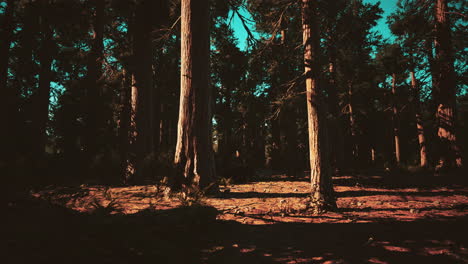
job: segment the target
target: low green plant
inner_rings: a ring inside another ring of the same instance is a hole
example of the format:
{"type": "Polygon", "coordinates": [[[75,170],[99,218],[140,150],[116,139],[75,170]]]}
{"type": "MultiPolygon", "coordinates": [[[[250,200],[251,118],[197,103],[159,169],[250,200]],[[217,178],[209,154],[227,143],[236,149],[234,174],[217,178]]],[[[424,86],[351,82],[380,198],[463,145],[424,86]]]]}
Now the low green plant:
{"type": "Polygon", "coordinates": [[[219,180],[219,185],[225,188],[227,188],[234,183],[232,183],[232,178],[228,178],[222,177],[219,180]]]}
{"type": "Polygon", "coordinates": [[[99,200],[98,198],[94,198],[93,203],[92,201],[91,205],[94,209],[93,212],[94,214],[103,215],[108,215],[114,212],[118,212],[122,211],[119,208],[118,203],[118,199],[113,197],[109,187],[106,187],[103,192],[103,198],[105,199],[99,200]],[[106,204],[102,202],[104,201],[103,200],[108,201],[110,202],[106,204]]]}
{"type": "Polygon", "coordinates": [[[186,207],[197,206],[205,206],[206,204],[206,192],[211,188],[213,184],[210,184],[210,185],[202,189],[192,186],[183,185],[182,191],[180,192],[178,196],[177,196],[182,206],[186,207]]]}

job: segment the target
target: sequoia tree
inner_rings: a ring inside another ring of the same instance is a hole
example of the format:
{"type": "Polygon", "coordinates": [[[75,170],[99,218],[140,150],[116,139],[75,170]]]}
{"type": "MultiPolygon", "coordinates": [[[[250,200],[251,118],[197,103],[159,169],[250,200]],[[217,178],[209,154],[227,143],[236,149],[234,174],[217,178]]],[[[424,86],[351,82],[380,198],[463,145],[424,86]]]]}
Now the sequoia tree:
{"type": "Polygon", "coordinates": [[[437,107],[436,118],[438,127],[439,151],[440,158],[438,168],[457,167],[462,167],[462,161],[460,151],[457,142],[455,130],[456,93],[455,88],[455,77],[453,56],[451,46],[450,28],[447,13],[448,11],[447,0],[437,0],[435,7],[435,35],[436,65],[436,76],[438,81],[434,88],[436,91],[436,98],[437,107]]]}
{"type": "Polygon", "coordinates": [[[86,87],[86,108],[85,119],[86,129],[84,137],[85,147],[87,158],[92,159],[97,154],[98,148],[97,136],[99,135],[99,107],[101,94],[99,84],[103,74],[102,65],[103,67],[103,53],[104,45],[103,43],[104,27],[105,0],[97,0],[95,1],[90,1],[93,8],[93,11],[91,27],[92,36],[91,37],[90,50],[88,55],[87,68],[87,75],[85,79],[86,87]]]}
{"type": "MultiPolygon", "coordinates": [[[[133,23],[130,29],[133,39],[132,69],[131,100],[131,116],[130,127],[133,139],[131,139],[134,150],[136,154],[136,163],[128,166],[133,166],[136,170],[136,175],[127,175],[128,180],[133,180],[141,181],[146,175],[146,160],[153,151],[154,141],[153,103],[154,95],[152,63],[153,50],[152,49],[152,27],[151,18],[153,5],[152,1],[146,0],[137,2],[133,23]]],[[[134,174],[135,172],[126,171],[130,174],[134,174]]],[[[129,167],[128,170],[133,170],[129,167]]]]}
{"type": "Polygon", "coordinates": [[[212,135],[211,104],[212,94],[209,82],[209,51],[210,47],[209,34],[210,15],[209,10],[209,0],[181,0],[181,82],[179,114],[177,141],[174,162],[179,172],[174,180],[175,188],[185,185],[189,187],[202,190],[217,191],[218,187],[215,183],[215,171],[212,141],[212,135]]]}
{"type": "Polygon", "coordinates": [[[315,210],[319,211],[336,207],[335,199],[331,177],[331,173],[327,150],[326,133],[323,104],[321,101],[320,89],[318,80],[320,71],[318,63],[319,39],[319,34],[316,19],[316,1],[310,0],[302,0],[302,24],[303,36],[304,56],[307,106],[308,120],[309,148],[311,176],[311,191],[312,205],[315,210]]]}
{"type": "Polygon", "coordinates": [[[416,126],[419,146],[420,166],[425,168],[427,165],[427,160],[426,141],[425,137],[421,111],[420,93],[419,90],[420,89],[416,79],[414,70],[410,72],[411,84],[411,88],[412,86],[414,100],[413,105],[415,113],[416,121],[416,126]]]}

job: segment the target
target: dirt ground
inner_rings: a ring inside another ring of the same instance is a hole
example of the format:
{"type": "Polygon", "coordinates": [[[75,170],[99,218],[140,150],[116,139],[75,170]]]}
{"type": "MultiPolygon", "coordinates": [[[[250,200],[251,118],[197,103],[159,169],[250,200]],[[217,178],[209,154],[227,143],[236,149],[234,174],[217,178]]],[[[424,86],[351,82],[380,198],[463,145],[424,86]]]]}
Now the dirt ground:
{"type": "Polygon", "coordinates": [[[227,184],[221,188],[221,194],[208,198],[195,196],[187,197],[180,195],[169,198],[162,197],[163,190],[154,185],[122,187],[82,186],[78,188],[53,187],[31,193],[35,199],[12,202],[8,204],[4,236],[8,263],[329,263],[468,263],[468,241],[467,223],[468,188],[466,184],[437,177],[416,178],[380,176],[343,176],[334,178],[338,210],[318,215],[311,214],[306,207],[309,184],[306,178],[292,178],[275,174],[247,184],[227,184]]]}

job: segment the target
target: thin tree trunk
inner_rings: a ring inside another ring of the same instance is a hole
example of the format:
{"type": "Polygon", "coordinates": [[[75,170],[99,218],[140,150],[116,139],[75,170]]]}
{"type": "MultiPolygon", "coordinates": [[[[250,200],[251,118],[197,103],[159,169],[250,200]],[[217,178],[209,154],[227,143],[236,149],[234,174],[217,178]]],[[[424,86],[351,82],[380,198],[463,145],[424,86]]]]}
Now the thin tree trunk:
{"type": "Polygon", "coordinates": [[[312,205],[316,211],[321,211],[324,209],[336,208],[336,203],[333,188],[327,150],[326,136],[324,116],[318,83],[319,68],[318,61],[319,37],[316,19],[316,1],[310,0],[302,0],[302,21],[306,85],[308,120],[309,143],[311,176],[311,189],[312,205]]]}
{"type": "Polygon", "coordinates": [[[139,98],[139,90],[136,85],[135,76],[133,73],[131,76],[130,105],[130,114],[128,134],[129,153],[127,155],[126,159],[125,182],[132,181],[135,174],[137,166],[137,141],[138,137],[137,118],[139,98]]]}
{"type": "Polygon", "coordinates": [[[4,124],[8,124],[8,128],[5,127],[0,130],[0,162],[5,161],[11,158],[11,152],[13,149],[13,144],[11,144],[12,135],[14,135],[15,127],[15,112],[16,114],[15,94],[11,87],[8,87],[8,73],[10,54],[10,47],[13,36],[13,31],[14,25],[13,21],[14,5],[16,1],[12,0],[8,0],[3,19],[4,21],[1,34],[2,40],[0,44],[0,92],[4,97],[1,104],[0,109],[1,120],[4,120],[4,124]]]}
{"type": "Polygon", "coordinates": [[[287,175],[292,176],[296,176],[297,170],[297,134],[296,113],[292,107],[291,103],[287,103],[284,108],[280,113],[279,119],[281,127],[281,153],[283,158],[283,162],[281,164],[286,171],[287,175]]]}
{"type": "Polygon", "coordinates": [[[6,91],[7,87],[7,82],[9,59],[10,47],[13,36],[13,14],[15,6],[14,7],[15,1],[13,0],[8,0],[6,8],[3,19],[2,32],[2,42],[0,48],[0,91],[6,91]]]}
{"type": "MultiPolygon", "coordinates": [[[[40,32],[39,23],[39,10],[36,4],[34,4],[31,0],[24,2],[24,13],[22,30],[18,32],[19,36],[18,50],[19,54],[18,57],[21,62],[21,67],[17,67],[16,75],[13,81],[14,84],[19,83],[18,87],[16,91],[18,95],[23,94],[30,94],[37,95],[37,89],[38,85],[37,80],[37,45],[35,45],[37,38],[39,37],[38,32],[40,32]]],[[[32,112],[27,118],[28,123],[20,122],[16,123],[18,129],[26,130],[28,137],[23,139],[26,143],[17,141],[15,146],[9,145],[12,147],[11,151],[15,151],[18,146],[21,147],[16,154],[25,155],[35,155],[37,135],[35,125],[35,116],[32,112]]],[[[15,102],[18,107],[22,101],[19,96],[18,96],[15,102]]],[[[19,106],[14,114],[19,115],[19,106]]]]}
{"type": "MultiPolygon", "coordinates": [[[[292,176],[296,176],[297,172],[297,159],[298,161],[297,152],[297,125],[296,120],[297,116],[295,106],[290,100],[285,102],[283,109],[279,113],[281,153],[282,158],[283,162],[281,163],[283,168],[286,169],[287,175],[292,176]]],[[[291,77],[290,65],[284,62],[280,62],[280,75],[283,83],[291,77]]],[[[288,40],[286,34],[286,30],[282,29],[281,32],[281,45],[284,51],[288,50],[288,40]]]]}
{"type": "Polygon", "coordinates": [[[120,96],[120,112],[118,126],[118,132],[120,144],[121,171],[123,176],[124,183],[127,179],[127,175],[131,173],[131,169],[129,172],[128,168],[130,144],[131,141],[129,132],[130,127],[131,109],[131,76],[125,68],[122,71],[122,78],[120,96]]]}
{"type": "Polygon", "coordinates": [[[437,92],[437,96],[436,101],[438,105],[436,115],[438,127],[439,151],[440,156],[439,161],[438,168],[454,168],[462,166],[462,160],[460,150],[457,143],[455,127],[456,113],[456,99],[455,82],[454,61],[451,46],[451,40],[449,23],[447,15],[447,0],[437,0],[435,8],[436,17],[435,30],[436,39],[435,43],[436,51],[437,74],[438,85],[434,88],[437,92]]]}
{"type": "Polygon", "coordinates": [[[333,125],[333,131],[331,131],[333,136],[333,140],[331,145],[335,170],[339,173],[343,169],[344,159],[344,151],[343,132],[342,127],[340,121],[340,113],[338,95],[338,88],[336,82],[336,64],[335,51],[330,49],[329,68],[330,77],[329,90],[329,107],[331,112],[333,116],[332,127],[333,125]]]}
{"type": "Polygon", "coordinates": [[[353,106],[353,83],[352,81],[348,81],[348,93],[349,101],[348,108],[349,120],[351,139],[350,138],[351,152],[351,163],[352,161],[351,167],[353,168],[355,167],[358,160],[359,151],[359,147],[357,141],[356,123],[354,111],[353,106]]]}
{"type": "Polygon", "coordinates": [[[428,59],[429,69],[432,79],[432,83],[434,98],[438,98],[437,93],[437,89],[434,88],[439,86],[438,78],[437,74],[434,55],[433,54],[433,48],[432,43],[436,43],[435,42],[434,40],[425,40],[424,43],[424,50],[428,59]]]}
{"type": "MultiPolygon", "coordinates": [[[[158,10],[158,18],[156,22],[156,29],[157,33],[155,37],[157,45],[156,44],[157,51],[153,61],[153,73],[154,93],[153,103],[154,115],[153,125],[154,135],[154,141],[153,152],[158,153],[163,147],[163,139],[164,127],[166,124],[163,113],[165,109],[162,97],[165,87],[162,82],[157,82],[159,76],[162,76],[164,71],[162,62],[164,57],[163,46],[164,42],[161,41],[164,35],[162,29],[168,27],[167,25],[169,21],[169,1],[165,0],[158,0],[153,4],[155,5],[154,9],[158,10]]],[[[152,10],[150,10],[150,16],[153,14],[152,10]]]]}
{"type": "Polygon", "coordinates": [[[98,151],[98,142],[97,137],[99,134],[99,113],[100,115],[99,107],[101,96],[99,83],[102,76],[103,46],[104,18],[105,0],[97,0],[92,2],[94,3],[94,12],[92,25],[93,39],[91,45],[91,49],[88,56],[88,60],[86,82],[86,95],[87,107],[85,116],[86,120],[85,143],[85,149],[87,158],[91,161],[98,151]]]}
{"type": "MultiPolygon", "coordinates": [[[[158,72],[156,68],[157,66],[155,62],[153,62],[153,86],[152,88],[153,92],[153,96],[151,106],[152,111],[151,124],[151,131],[153,131],[152,140],[153,143],[151,152],[158,153],[160,148],[161,118],[161,105],[160,94],[161,94],[159,85],[156,84],[156,79],[158,76],[159,70],[158,72]]],[[[159,54],[157,58],[159,59],[162,53],[159,48],[159,54]]]]}
{"type": "Polygon", "coordinates": [[[167,126],[167,122],[165,118],[163,117],[166,115],[165,110],[165,106],[163,102],[160,102],[160,113],[159,128],[158,126],[159,132],[159,137],[158,141],[159,149],[165,149],[165,145],[166,147],[164,140],[166,138],[165,131],[165,127],[167,126]]]}
{"type": "Polygon", "coordinates": [[[221,157],[222,165],[225,170],[229,170],[231,168],[232,164],[231,165],[233,154],[233,149],[232,132],[231,134],[233,124],[231,108],[231,93],[232,89],[228,86],[226,90],[225,100],[223,114],[224,112],[224,118],[222,123],[223,133],[222,141],[220,146],[222,151],[220,153],[221,157]]]}
{"type": "Polygon", "coordinates": [[[53,49],[52,34],[52,30],[49,23],[47,11],[49,7],[49,1],[46,0],[41,2],[40,31],[41,29],[42,41],[39,53],[40,68],[39,77],[39,86],[36,101],[35,123],[37,142],[36,140],[36,145],[35,153],[39,158],[45,154],[45,147],[47,139],[46,131],[47,123],[49,119],[50,86],[52,70],[51,72],[52,56],[50,50],[53,49]]]}
{"type": "Polygon", "coordinates": [[[218,188],[216,180],[212,141],[212,123],[211,106],[212,94],[209,82],[209,23],[210,19],[209,8],[209,0],[181,0],[181,87],[177,142],[174,163],[182,172],[175,181],[175,186],[184,184],[196,189],[216,192],[218,188]]]}
{"type": "Polygon", "coordinates": [[[274,117],[272,118],[271,119],[271,134],[272,136],[271,140],[271,144],[270,163],[271,169],[276,170],[280,170],[281,168],[281,159],[280,161],[281,155],[280,146],[281,144],[280,127],[278,118],[274,117]]]}
{"type": "Polygon", "coordinates": [[[415,110],[416,124],[417,133],[419,146],[420,162],[420,166],[422,167],[426,167],[427,165],[427,158],[426,145],[423,125],[421,111],[419,93],[419,88],[416,80],[414,71],[411,71],[410,74],[412,87],[414,95],[414,101],[413,105],[415,110]]]}
{"type": "Polygon", "coordinates": [[[392,90],[393,101],[392,105],[393,117],[393,126],[394,138],[395,156],[395,160],[398,166],[399,164],[400,166],[401,158],[400,146],[399,129],[399,118],[397,102],[396,87],[396,74],[392,74],[392,90]]]}

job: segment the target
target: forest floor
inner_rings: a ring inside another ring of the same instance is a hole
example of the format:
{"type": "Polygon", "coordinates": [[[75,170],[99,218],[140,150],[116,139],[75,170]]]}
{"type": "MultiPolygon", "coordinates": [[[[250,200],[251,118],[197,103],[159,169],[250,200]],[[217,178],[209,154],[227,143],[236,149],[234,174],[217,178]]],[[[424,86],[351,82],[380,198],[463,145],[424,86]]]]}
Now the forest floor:
{"type": "Polygon", "coordinates": [[[214,197],[187,197],[182,195],[164,199],[161,189],[154,185],[121,187],[83,186],[73,188],[53,187],[31,193],[34,198],[9,202],[2,238],[8,253],[5,263],[241,263],[457,263],[468,263],[468,186],[438,177],[343,176],[334,178],[338,210],[318,215],[310,214],[306,208],[309,185],[307,178],[292,178],[280,175],[268,175],[246,184],[227,184],[221,188],[221,194],[214,197]]]}

